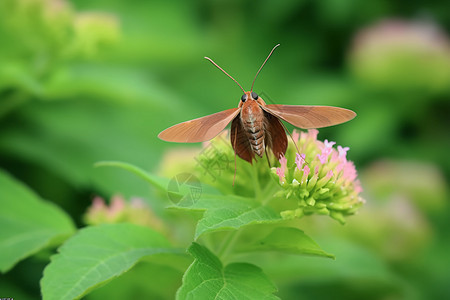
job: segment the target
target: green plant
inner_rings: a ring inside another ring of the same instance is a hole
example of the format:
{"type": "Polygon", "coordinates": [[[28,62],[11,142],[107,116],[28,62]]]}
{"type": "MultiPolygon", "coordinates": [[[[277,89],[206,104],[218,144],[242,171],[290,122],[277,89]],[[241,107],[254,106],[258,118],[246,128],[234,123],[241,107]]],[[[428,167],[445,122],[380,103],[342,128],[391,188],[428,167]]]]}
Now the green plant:
{"type": "Polygon", "coordinates": [[[251,165],[238,159],[236,185],[232,185],[234,169],[232,148],[222,135],[208,143],[197,156],[198,166],[181,171],[192,172],[190,178],[180,176],[187,181],[178,183],[177,189],[172,189],[168,179],[150,174],[129,164],[117,162],[100,162],[96,166],[114,166],[126,169],[145,179],[161,193],[158,200],[164,202],[167,192],[172,202],[168,208],[178,216],[170,220],[158,216],[141,200],[126,201],[118,196],[108,206],[98,197],[84,217],[89,226],[76,231],[71,221],[60,209],[44,202],[5,173],[0,178],[6,189],[1,191],[2,204],[14,223],[9,224],[6,216],[0,217],[2,227],[10,229],[1,236],[2,271],[7,271],[20,260],[50,245],[57,245],[71,235],[59,248],[44,271],[41,286],[43,299],[67,299],[78,298],[126,272],[139,262],[153,259],[159,262],[165,272],[175,269],[160,286],[171,285],[184,272],[182,283],[176,294],[178,299],[237,298],[259,299],[266,298],[276,299],[277,288],[261,268],[246,261],[246,256],[273,251],[298,255],[310,255],[334,259],[298,227],[297,219],[314,213],[328,215],[342,223],[345,216],[355,213],[363,202],[359,195],[360,189],[353,164],[346,159],[346,148],[333,149],[334,142],[321,142],[316,139],[318,131],[310,129],[309,133],[293,134],[301,154],[297,153],[292,142],[285,157],[280,157],[280,167],[269,169],[266,157],[251,165]],[[197,215],[198,219],[190,223],[192,227],[183,229],[188,215],[197,215]],[[192,178],[199,178],[199,185],[192,184],[192,178]],[[15,198],[25,198],[28,202],[16,202],[15,198]],[[183,184],[189,190],[182,191],[183,184]],[[36,207],[31,212],[29,206],[36,207]]]}

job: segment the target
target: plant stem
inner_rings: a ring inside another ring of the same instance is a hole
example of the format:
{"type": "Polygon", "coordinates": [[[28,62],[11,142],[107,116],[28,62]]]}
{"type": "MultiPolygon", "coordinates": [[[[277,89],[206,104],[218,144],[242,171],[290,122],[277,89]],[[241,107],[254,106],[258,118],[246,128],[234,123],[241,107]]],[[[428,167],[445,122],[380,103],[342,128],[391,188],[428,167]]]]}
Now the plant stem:
{"type": "Polygon", "coordinates": [[[264,196],[264,197],[261,202],[263,205],[267,205],[274,197],[273,196],[276,190],[280,189],[279,188],[274,182],[270,181],[266,186],[262,192],[262,193],[264,196]]]}

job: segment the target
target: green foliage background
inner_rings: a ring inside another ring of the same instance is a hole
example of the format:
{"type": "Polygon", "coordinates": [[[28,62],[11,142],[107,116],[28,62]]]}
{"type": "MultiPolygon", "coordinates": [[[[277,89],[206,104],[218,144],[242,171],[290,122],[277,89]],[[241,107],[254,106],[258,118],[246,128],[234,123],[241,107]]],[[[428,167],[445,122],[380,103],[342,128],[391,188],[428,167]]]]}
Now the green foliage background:
{"type": "MultiPolygon", "coordinates": [[[[157,173],[167,149],[185,149],[199,146],[169,144],[156,138],[160,131],[173,124],[236,106],[241,95],[240,88],[202,58],[211,57],[248,89],[255,73],[270,50],[277,43],[281,44],[258,78],[254,89],[268,102],[283,104],[313,104],[341,106],[357,111],[358,117],[349,123],[321,130],[319,136],[350,147],[349,158],[354,161],[360,173],[367,205],[343,227],[323,218],[302,219],[302,229],[318,239],[322,247],[337,256],[336,261],[313,258],[280,257],[278,265],[268,265],[263,261],[255,262],[277,283],[282,299],[381,299],[450,298],[450,256],[448,186],[450,175],[450,137],[450,57],[449,42],[450,18],[445,1],[394,2],[385,0],[361,3],[355,0],[289,1],[124,1],[114,0],[44,1],[3,1],[0,5],[0,167],[69,214],[79,228],[83,225],[82,216],[96,194],[106,197],[119,193],[127,197],[138,196],[147,200],[158,214],[164,214],[163,204],[157,201],[153,190],[126,172],[92,166],[99,160],[125,161],[157,173]],[[375,50],[358,52],[352,51],[358,31],[387,19],[397,19],[414,24],[434,24],[446,39],[425,39],[430,48],[445,49],[431,57],[422,57],[399,30],[397,55],[383,54],[384,41],[382,37],[375,43],[375,50]]],[[[0,277],[0,297],[40,298],[39,281],[50,254],[46,251],[24,261],[0,277]]],[[[117,283],[102,288],[104,294],[123,295],[125,289],[137,290],[155,275],[139,265],[117,283]]],[[[172,298],[178,284],[170,282],[175,289],[158,293],[163,297],[172,298]]],[[[89,298],[103,297],[94,293],[89,298]]]]}

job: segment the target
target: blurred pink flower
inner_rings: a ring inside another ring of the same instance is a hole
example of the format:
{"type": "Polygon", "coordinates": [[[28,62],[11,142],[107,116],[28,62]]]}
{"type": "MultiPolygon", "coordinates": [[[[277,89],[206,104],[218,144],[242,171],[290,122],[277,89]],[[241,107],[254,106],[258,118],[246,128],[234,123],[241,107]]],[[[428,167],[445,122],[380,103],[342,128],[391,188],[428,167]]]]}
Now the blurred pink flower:
{"type": "Polygon", "coordinates": [[[359,31],[355,36],[349,57],[349,61],[355,75],[364,82],[374,87],[392,90],[419,90],[431,92],[441,92],[446,91],[450,83],[450,41],[445,31],[432,22],[418,21],[408,21],[397,19],[388,19],[372,25],[359,31]]]}
{"type": "Polygon", "coordinates": [[[287,166],[287,159],[283,156],[281,156],[279,160],[281,166],[280,168],[276,168],[276,173],[279,177],[280,183],[284,183],[285,179],[285,173],[287,166]]]}
{"type": "Polygon", "coordinates": [[[295,142],[296,143],[297,143],[300,137],[300,135],[297,130],[294,129],[292,133],[292,138],[295,142]]]}
{"type": "Polygon", "coordinates": [[[143,199],[137,198],[132,198],[128,203],[122,196],[116,195],[111,198],[110,205],[106,205],[104,200],[98,196],[94,198],[91,207],[89,207],[84,217],[87,224],[94,225],[105,223],[118,223],[127,222],[149,227],[162,232],[165,231],[162,221],[156,216],[148,205],[143,199]]]}

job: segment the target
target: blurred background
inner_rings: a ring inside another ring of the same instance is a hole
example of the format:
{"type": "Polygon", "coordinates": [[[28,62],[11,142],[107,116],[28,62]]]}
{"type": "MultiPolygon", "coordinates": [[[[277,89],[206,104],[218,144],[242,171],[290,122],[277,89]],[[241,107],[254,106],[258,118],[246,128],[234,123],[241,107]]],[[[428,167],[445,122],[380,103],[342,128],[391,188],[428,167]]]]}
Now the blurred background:
{"type": "MultiPolygon", "coordinates": [[[[326,218],[304,218],[300,226],[327,251],[336,254],[337,260],[281,257],[277,266],[262,266],[279,287],[282,299],[450,299],[450,211],[449,207],[450,149],[450,16],[447,1],[394,1],[320,0],[255,1],[245,0],[141,1],[105,0],[1,0],[0,5],[0,166],[48,200],[57,203],[82,227],[82,217],[95,195],[106,197],[119,193],[125,197],[138,196],[150,201],[157,212],[161,209],[147,184],[124,171],[92,167],[99,160],[121,160],[157,173],[166,150],[200,146],[172,144],[158,140],[157,134],[170,125],[237,106],[242,93],[237,85],[203,58],[209,56],[248,89],[258,68],[274,45],[281,44],[258,77],[254,90],[270,103],[342,106],[357,111],[357,118],[346,124],[320,130],[319,139],[328,139],[351,148],[348,156],[357,166],[367,202],[358,215],[349,219],[344,227],[326,218]]],[[[28,259],[0,278],[15,294],[27,299],[39,298],[39,280],[46,263],[28,259]]],[[[140,280],[128,282],[128,290],[145,290],[145,283],[152,275],[138,272],[140,280]]]]}

